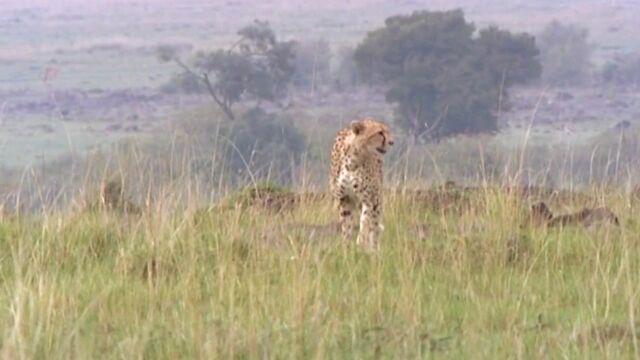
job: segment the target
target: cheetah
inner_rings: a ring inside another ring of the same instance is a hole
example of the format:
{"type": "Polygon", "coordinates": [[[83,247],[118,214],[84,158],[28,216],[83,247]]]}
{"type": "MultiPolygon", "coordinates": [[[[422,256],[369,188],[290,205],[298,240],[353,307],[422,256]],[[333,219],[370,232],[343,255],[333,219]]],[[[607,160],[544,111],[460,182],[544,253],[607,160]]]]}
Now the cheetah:
{"type": "Polygon", "coordinates": [[[366,118],[360,120],[352,121],[351,126],[340,131],[333,146],[331,156],[331,163],[330,186],[332,195],[339,206],[339,219],[342,237],[346,240],[351,238],[354,229],[353,222],[354,211],[360,211],[360,219],[359,230],[356,243],[364,246],[371,250],[378,250],[378,238],[383,228],[380,222],[382,203],[383,169],[383,156],[394,143],[388,127],[384,124],[372,118],[366,118]]]}
{"type": "Polygon", "coordinates": [[[601,207],[597,208],[584,208],[578,212],[570,214],[560,215],[555,216],[544,202],[539,202],[541,203],[534,204],[531,208],[533,219],[535,219],[537,223],[544,223],[551,227],[571,225],[582,225],[586,227],[589,227],[599,222],[612,224],[617,226],[619,225],[619,221],[617,217],[613,212],[606,208],[601,207]]]}

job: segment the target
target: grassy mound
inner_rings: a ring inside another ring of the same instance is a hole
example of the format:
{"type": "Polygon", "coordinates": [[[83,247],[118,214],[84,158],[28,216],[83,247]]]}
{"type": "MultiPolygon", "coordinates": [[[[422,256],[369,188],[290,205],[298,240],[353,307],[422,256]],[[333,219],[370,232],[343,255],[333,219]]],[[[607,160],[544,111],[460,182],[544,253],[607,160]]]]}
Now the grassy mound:
{"type": "MultiPolygon", "coordinates": [[[[465,206],[452,213],[432,208],[412,194],[397,193],[386,196],[381,252],[371,256],[350,242],[342,242],[335,227],[335,210],[329,197],[296,204],[285,218],[249,205],[265,193],[245,190],[246,206],[210,209],[206,221],[192,222],[193,214],[168,211],[166,207],[145,209],[145,217],[115,215],[106,209],[84,212],[71,218],[64,214],[50,214],[43,218],[0,220],[1,287],[2,357],[13,358],[339,358],[422,358],[436,356],[448,358],[508,358],[517,355],[524,358],[627,358],[635,356],[638,295],[640,291],[640,228],[633,219],[639,207],[618,192],[597,193],[597,197],[608,204],[620,217],[621,226],[547,228],[534,226],[525,221],[529,202],[513,191],[498,188],[464,193],[465,206]]],[[[289,192],[273,189],[269,196],[289,196],[289,192]]],[[[580,208],[584,203],[564,203],[566,208],[580,208]]]]}

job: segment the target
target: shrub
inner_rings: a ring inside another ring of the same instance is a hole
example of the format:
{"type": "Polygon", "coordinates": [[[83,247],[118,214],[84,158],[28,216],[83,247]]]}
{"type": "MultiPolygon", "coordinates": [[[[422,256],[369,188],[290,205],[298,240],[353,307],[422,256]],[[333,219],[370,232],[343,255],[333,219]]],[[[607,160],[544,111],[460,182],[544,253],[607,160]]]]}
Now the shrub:
{"type": "Polygon", "coordinates": [[[580,83],[586,79],[591,65],[592,48],[588,42],[588,30],[572,24],[566,25],[556,21],[551,21],[538,36],[538,43],[541,53],[541,59],[543,67],[543,80],[547,83],[555,85],[570,85],[580,83]]]}
{"type": "Polygon", "coordinates": [[[200,78],[191,73],[183,72],[178,74],[174,74],[167,83],[163,84],[160,89],[162,92],[172,94],[182,93],[189,94],[203,94],[207,92],[205,85],[200,78]]]}
{"type": "Polygon", "coordinates": [[[602,70],[602,79],[604,82],[622,85],[640,85],[640,55],[635,54],[633,55],[620,56],[605,65],[602,70]]]}
{"type": "Polygon", "coordinates": [[[293,83],[298,86],[306,88],[314,92],[319,85],[325,85],[330,81],[331,59],[331,50],[329,42],[323,39],[318,40],[308,41],[296,44],[295,49],[295,71],[293,79],[293,83]]]}
{"type": "Polygon", "coordinates": [[[351,46],[345,46],[338,51],[337,62],[337,66],[334,75],[334,79],[335,87],[340,90],[354,87],[360,82],[360,78],[358,72],[354,58],[355,48],[351,46]]]}
{"type": "Polygon", "coordinates": [[[285,183],[291,182],[296,165],[299,163],[301,155],[305,149],[306,143],[303,135],[293,124],[290,118],[283,115],[270,114],[259,108],[254,108],[244,113],[238,122],[231,125],[225,131],[229,144],[226,161],[236,176],[247,180],[268,179],[285,183]]]}

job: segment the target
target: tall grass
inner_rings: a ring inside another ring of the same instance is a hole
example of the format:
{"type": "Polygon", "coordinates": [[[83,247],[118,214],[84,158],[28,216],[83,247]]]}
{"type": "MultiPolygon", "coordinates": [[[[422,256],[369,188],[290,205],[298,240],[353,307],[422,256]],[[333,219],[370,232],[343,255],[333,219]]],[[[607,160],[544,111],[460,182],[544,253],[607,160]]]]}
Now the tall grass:
{"type": "MultiPolygon", "coordinates": [[[[403,191],[385,194],[383,246],[378,254],[365,253],[352,242],[342,242],[335,228],[336,212],[328,197],[311,197],[278,214],[259,206],[215,206],[235,194],[227,181],[222,144],[201,143],[183,132],[152,144],[132,143],[51,167],[46,179],[37,170],[24,171],[11,185],[15,188],[5,200],[6,212],[0,215],[0,345],[4,358],[299,358],[620,358],[639,357],[637,320],[640,289],[640,226],[635,219],[639,210],[634,195],[618,185],[632,180],[635,146],[610,145],[605,156],[589,154],[592,169],[601,169],[616,182],[583,181],[580,195],[562,196],[541,193],[523,198],[513,184],[557,185],[561,178],[569,189],[578,178],[567,160],[555,169],[558,159],[576,156],[568,152],[507,151],[485,138],[460,138],[426,146],[403,144],[387,159],[388,185],[403,191]],[[527,221],[529,204],[539,200],[549,201],[554,211],[565,212],[585,206],[607,205],[619,216],[622,226],[568,227],[560,229],[535,226],[527,221]],[[139,213],[98,206],[100,182],[120,181],[127,196],[143,210],[139,213]],[[427,188],[450,179],[477,185],[455,197],[433,200],[409,189],[427,188]]],[[[300,177],[291,185],[298,194],[323,189],[327,157],[309,153],[295,169],[300,177]]],[[[246,183],[254,187],[259,179],[246,178],[246,183]]]]}
{"type": "Polygon", "coordinates": [[[0,227],[2,288],[0,294],[3,356],[10,358],[227,358],[231,357],[340,358],[398,357],[525,358],[620,358],[637,356],[636,322],[640,275],[637,259],[640,253],[636,207],[615,191],[601,194],[621,218],[622,227],[546,229],[532,226],[525,220],[527,201],[500,187],[487,187],[470,193],[467,206],[440,210],[421,203],[420,197],[388,194],[383,218],[386,226],[379,254],[364,254],[355,244],[342,242],[329,227],[336,217],[328,199],[313,200],[279,216],[256,207],[174,211],[176,198],[161,198],[138,215],[95,209],[72,213],[54,212],[36,217],[3,217],[0,227]]]}

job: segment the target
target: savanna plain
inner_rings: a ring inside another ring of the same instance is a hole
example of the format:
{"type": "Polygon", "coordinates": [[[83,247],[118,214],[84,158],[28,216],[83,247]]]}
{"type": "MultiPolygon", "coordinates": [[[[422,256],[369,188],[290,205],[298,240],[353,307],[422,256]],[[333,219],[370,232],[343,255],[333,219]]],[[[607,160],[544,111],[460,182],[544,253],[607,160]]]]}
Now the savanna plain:
{"type": "Polygon", "coordinates": [[[557,85],[537,83],[513,88],[510,109],[497,109],[498,131],[474,135],[465,134],[418,142],[392,120],[396,114],[379,89],[362,88],[339,77],[350,68],[337,50],[360,43],[367,32],[383,26],[385,17],[417,11],[450,9],[450,2],[382,1],[322,2],[305,7],[290,1],[164,2],[121,2],[94,8],[63,1],[56,8],[34,0],[23,4],[11,1],[0,13],[0,32],[6,35],[0,60],[0,357],[7,359],[51,359],[312,358],[611,359],[640,358],[640,193],[639,83],[604,84],[599,70],[618,54],[639,52],[632,35],[640,9],[631,1],[539,2],[455,1],[478,27],[492,24],[538,34],[552,14],[562,22],[577,22],[589,29],[592,61],[582,82],[557,85]],[[156,48],[169,46],[189,54],[206,47],[227,48],[256,16],[263,13],[279,37],[318,45],[323,38],[333,55],[323,74],[318,68],[319,52],[311,52],[312,75],[301,74],[277,116],[254,110],[257,101],[244,99],[235,104],[238,117],[232,126],[207,93],[176,92],[166,86],[181,67],[157,59],[156,48]],[[379,252],[369,252],[339,236],[337,208],[327,192],[330,148],[335,132],[363,113],[387,120],[398,141],[385,159],[384,225],[379,252]],[[606,206],[618,220],[550,226],[532,214],[531,205],[543,201],[558,215],[606,206]],[[262,148],[246,140],[268,132],[272,143],[262,148]],[[273,124],[251,131],[253,123],[273,124]]]}

